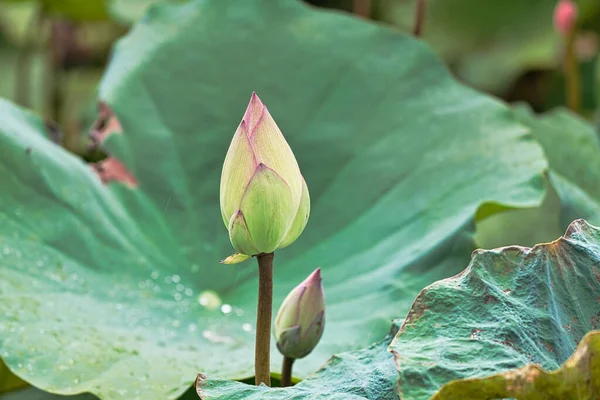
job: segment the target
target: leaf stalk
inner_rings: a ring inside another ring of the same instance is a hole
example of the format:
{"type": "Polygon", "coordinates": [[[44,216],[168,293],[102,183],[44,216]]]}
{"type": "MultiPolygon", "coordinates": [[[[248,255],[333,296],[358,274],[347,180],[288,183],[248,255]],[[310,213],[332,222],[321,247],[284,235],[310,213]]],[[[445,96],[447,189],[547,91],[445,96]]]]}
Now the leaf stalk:
{"type": "Polygon", "coordinates": [[[568,34],[566,38],[565,65],[565,71],[567,106],[576,113],[580,113],[581,109],[581,83],[579,67],[575,48],[576,36],[576,28],[573,28],[568,34]]]}
{"type": "Polygon", "coordinates": [[[416,5],[414,21],[413,30],[413,34],[415,37],[419,37],[422,35],[423,27],[425,22],[425,18],[427,7],[427,0],[417,0],[416,5]]]}

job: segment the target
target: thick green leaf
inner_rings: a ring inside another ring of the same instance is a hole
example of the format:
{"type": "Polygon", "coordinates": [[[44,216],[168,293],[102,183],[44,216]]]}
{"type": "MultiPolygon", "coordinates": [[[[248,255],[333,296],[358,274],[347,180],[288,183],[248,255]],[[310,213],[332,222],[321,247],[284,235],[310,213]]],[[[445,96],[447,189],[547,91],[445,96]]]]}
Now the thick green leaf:
{"type": "Polygon", "coordinates": [[[446,384],[431,400],[461,400],[465,399],[480,400],[511,398],[517,398],[521,400],[588,400],[600,398],[600,331],[594,331],[589,333],[582,339],[575,352],[558,370],[551,372],[544,371],[536,365],[529,365],[516,370],[484,378],[455,381],[446,384]]]}
{"type": "Polygon", "coordinates": [[[546,369],[556,369],[570,356],[585,333],[600,326],[600,230],[579,219],[570,225],[565,237],[551,243],[528,248],[514,246],[486,251],[476,251],[467,269],[455,277],[440,281],[426,288],[419,294],[398,334],[390,346],[400,374],[399,391],[401,398],[413,400],[428,399],[443,385],[452,380],[485,376],[535,363],[546,369]]]}
{"type": "MultiPolygon", "coordinates": [[[[65,394],[89,391],[104,399],[174,399],[190,385],[199,371],[213,378],[240,378],[252,375],[257,270],[253,264],[221,265],[217,261],[233,252],[219,212],[218,193],[220,170],[227,148],[253,89],[257,91],[285,134],[298,159],[313,198],[310,223],[298,241],[275,255],[275,305],[314,268],[321,265],[327,301],[327,328],[316,351],[295,365],[296,376],[305,377],[335,353],[362,348],[386,334],[391,319],[403,315],[422,286],[461,271],[474,247],[471,234],[475,212],[485,203],[514,207],[537,207],[543,195],[542,171],[547,167],[540,148],[504,105],[457,84],[423,44],[385,28],[336,13],[319,11],[293,0],[252,0],[231,6],[220,0],[198,1],[182,6],[156,5],[118,46],[99,93],[106,105],[97,136],[134,176],[127,176],[112,157],[96,169],[104,179],[120,178],[127,184],[103,184],[89,167],[40,136],[41,121],[2,102],[0,174],[4,196],[0,197],[0,356],[19,376],[46,390],[65,394]]],[[[280,358],[273,356],[273,371],[279,371],[280,358]]]]}
{"type": "Polygon", "coordinates": [[[203,376],[199,376],[196,386],[199,397],[203,400],[256,400],[265,399],[278,400],[291,399],[298,400],[305,399],[390,400],[398,398],[395,389],[398,375],[394,367],[393,357],[386,349],[398,330],[400,321],[395,321],[389,334],[382,340],[377,342],[365,349],[335,355],[320,369],[313,375],[292,387],[284,388],[269,388],[263,385],[257,386],[226,380],[208,380],[203,376]]]}

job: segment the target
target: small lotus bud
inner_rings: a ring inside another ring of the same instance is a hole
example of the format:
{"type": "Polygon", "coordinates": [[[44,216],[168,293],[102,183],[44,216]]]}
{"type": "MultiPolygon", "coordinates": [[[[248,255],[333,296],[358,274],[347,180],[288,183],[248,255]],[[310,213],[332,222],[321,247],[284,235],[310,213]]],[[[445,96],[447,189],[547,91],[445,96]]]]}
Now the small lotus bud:
{"type": "Polygon", "coordinates": [[[555,8],[554,13],[554,26],[557,31],[563,35],[568,35],[573,32],[577,21],[578,16],[578,12],[577,5],[571,0],[559,0],[555,8]]]}
{"type": "MultiPolygon", "coordinates": [[[[245,114],[233,138],[225,159],[221,178],[220,197],[221,212],[233,246],[240,254],[250,256],[270,252],[288,246],[296,240],[305,228],[310,210],[310,201],[308,189],[292,151],[267,109],[254,92],[245,114]]],[[[227,259],[233,262],[248,258],[237,256],[227,259]]]]}
{"type": "Polygon", "coordinates": [[[309,277],[292,290],[284,300],[277,313],[274,326],[274,335],[279,351],[286,357],[294,359],[302,358],[309,354],[317,345],[323,333],[325,320],[324,316],[325,304],[320,268],[317,268],[309,277]]]}

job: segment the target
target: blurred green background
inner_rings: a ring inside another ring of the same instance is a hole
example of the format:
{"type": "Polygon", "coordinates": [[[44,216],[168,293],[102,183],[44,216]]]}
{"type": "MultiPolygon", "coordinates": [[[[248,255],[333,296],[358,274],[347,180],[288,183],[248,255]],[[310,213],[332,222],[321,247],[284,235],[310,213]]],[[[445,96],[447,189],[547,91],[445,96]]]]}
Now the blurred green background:
{"type": "MultiPolygon", "coordinates": [[[[32,109],[60,126],[55,135],[69,150],[86,156],[87,146],[84,134],[95,117],[95,90],[109,57],[112,44],[128,31],[156,0],[11,0],[0,0],[0,96],[32,109]]],[[[447,64],[459,80],[510,102],[525,101],[538,113],[565,103],[563,64],[565,43],[563,38],[553,29],[552,18],[556,0],[428,0],[422,36],[447,64]]],[[[600,25],[600,0],[578,0],[579,18],[575,48],[581,74],[582,100],[582,115],[594,119],[600,84],[598,61],[600,25]]],[[[313,5],[352,13],[410,34],[415,16],[416,0],[309,0],[313,5]]]]}

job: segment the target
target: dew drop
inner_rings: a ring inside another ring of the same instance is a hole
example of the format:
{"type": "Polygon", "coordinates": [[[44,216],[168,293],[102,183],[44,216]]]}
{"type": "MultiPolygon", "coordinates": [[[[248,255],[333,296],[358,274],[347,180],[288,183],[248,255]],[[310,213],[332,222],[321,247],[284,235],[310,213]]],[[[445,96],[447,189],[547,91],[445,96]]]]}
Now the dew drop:
{"type": "Polygon", "coordinates": [[[221,312],[226,315],[231,313],[232,311],[232,306],[228,304],[223,304],[221,307],[221,312]]]}
{"type": "Polygon", "coordinates": [[[191,272],[195,273],[199,271],[200,269],[199,265],[195,264],[193,264],[190,268],[191,272]]]}
{"type": "Polygon", "coordinates": [[[247,332],[251,332],[252,330],[252,325],[248,323],[244,323],[242,326],[242,329],[247,332]]]}
{"type": "Polygon", "coordinates": [[[217,308],[221,306],[222,302],[220,298],[216,292],[210,290],[206,290],[199,294],[198,299],[198,303],[202,306],[212,310],[217,308]]]}
{"type": "Polygon", "coordinates": [[[176,289],[176,290],[180,292],[184,291],[185,287],[183,284],[177,284],[176,289]]]}
{"type": "Polygon", "coordinates": [[[174,293],[174,295],[173,296],[176,301],[181,301],[183,296],[182,297],[181,293],[174,293]]]}
{"type": "Polygon", "coordinates": [[[193,294],[193,290],[191,288],[187,288],[186,290],[185,288],[185,295],[190,296],[194,295],[193,294]]]}
{"type": "Polygon", "coordinates": [[[236,308],[235,313],[238,316],[242,316],[244,315],[244,311],[240,308],[236,308]]]}
{"type": "Polygon", "coordinates": [[[190,325],[189,323],[188,330],[189,332],[193,332],[197,331],[197,324],[193,323],[191,323],[190,325]]]}
{"type": "Polygon", "coordinates": [[[153,271],[151,274],[151,278],[155,280],[160,276],[158,275],[160,275],[158,271],[153,271]]]}
{"type": "Polygon", "coordinates": [[[172,282],[175,283],[179,283],[181,279],[179,275],[173,275],[171,278],[172,282]]]}

